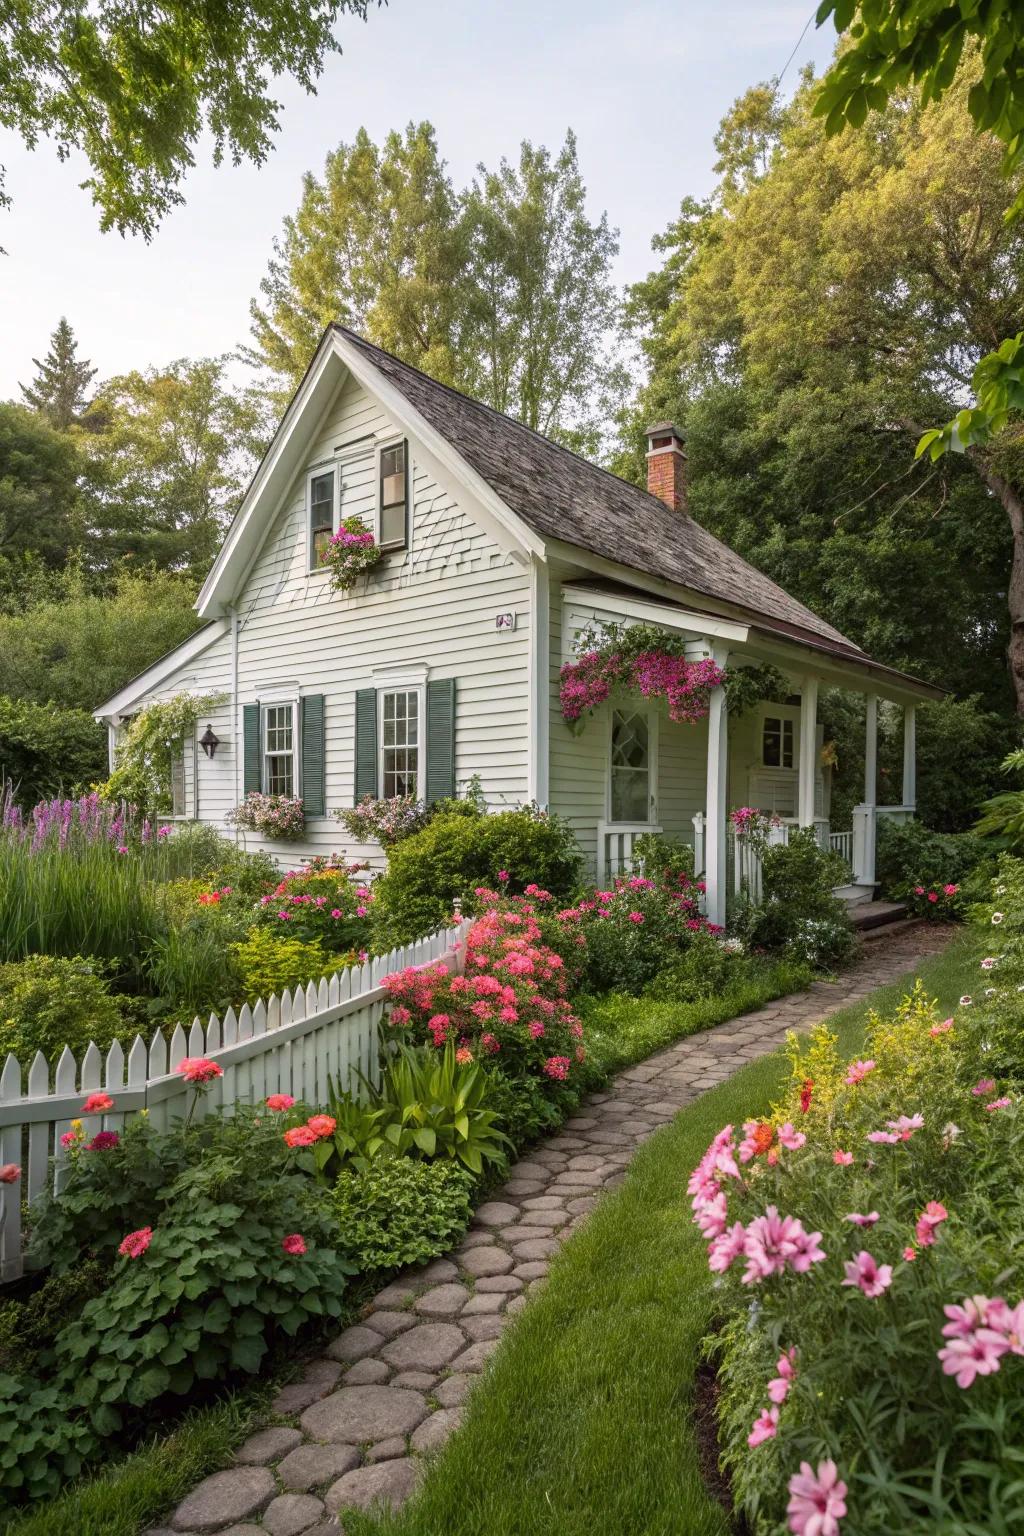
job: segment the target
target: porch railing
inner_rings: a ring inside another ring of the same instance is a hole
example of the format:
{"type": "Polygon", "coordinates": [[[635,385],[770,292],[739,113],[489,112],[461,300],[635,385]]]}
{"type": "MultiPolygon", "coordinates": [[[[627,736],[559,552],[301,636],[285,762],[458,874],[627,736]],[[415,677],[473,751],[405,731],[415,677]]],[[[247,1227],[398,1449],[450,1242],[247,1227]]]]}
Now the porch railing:
{"type": "Polygon", "coordinates": [[[838,853],[852,869],[853,863],[853,831],[829,832],[829,846],[833,852],[838,853]]]}
{"type": "Polygon", "coordinates": [[[599,887],[603,887],[616,876],[631,871],[635,864],[634,846],[640,836],[662,831],[661,826],[644,823],[621,823],[599,822],[597,830],[597,878],[599,887]]]}

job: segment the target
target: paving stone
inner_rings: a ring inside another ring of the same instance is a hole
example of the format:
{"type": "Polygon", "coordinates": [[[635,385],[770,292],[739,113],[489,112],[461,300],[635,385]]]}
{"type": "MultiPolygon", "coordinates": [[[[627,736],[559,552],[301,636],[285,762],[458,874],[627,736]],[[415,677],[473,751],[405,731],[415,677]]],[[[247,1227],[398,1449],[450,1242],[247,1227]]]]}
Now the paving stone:
{"type": "Polygon", "coordinates": [[[475,1286],[475,1294],[516,1293],[522,1288],[522,1281],[510,1274],[479,1277],[475,1286]]]}
{"type": "Polygon", "coordinates": [[[482,1229],[468,1232],[455,1250],[456,1254],[462,1254],[474,1248],[481,1247],[493,1243],[494,1235],[490,1230],[482,1229]]]}
{"type": "Polygon", "coordinates": [[[447,1364],[462,1347],[463,1335],[457,1327],[449,1323],[423,1323],[386,1344],[380,1351],[380,1358],[399,1370],[437,1371],[447,1364]]]}
{"type": "Polygon", "coordinates": [[[325,1501],[329,1510],[338,1511],[351,1507],[365,1510],[377,1503],[399,1508],[414,1491],[419,1480],[421,1465],[415,1458],[407,1457],[357,1469],[346,1474],[328,1490],[325,1501]]]}
{"type": "Polygon", "coordinates": [[[509,1314],[514,1315],[519,1313],[526,1307],[528,1297],[522,1294],[513,1298],[508,1304],[506,1311],[509,1314]]]}
{"type": "Polygon", "coordinates": [[[359,1453],[354,1445],[334,1444],[315,1444],[307,1442],[296,1447],[276,1468],[277,1476],[286,1489],[303,1493],[313,1488],[330,1483],[359,1464],[359,1453]]]}
{"type": "Polygon", "coordinates": [[[342,1374],[342,1364],[322,1357],[310,1362],[303,1372],[302,1379],[304,1383],[315,1384],[328,1388],[336,1384],[342,1374]]]}
{"type": "Polygon", "coordinates": [[[464,1320],[463,1329],[466,1335],[472,1342],[500,1337],[506,1320],[502,1314],[470,1317],[464,1320]]]}
{"type": "Polygon", "coordinates": [[[347,1386],[378,1384],[387,1380],[390,1373],[390,1367],[384,1362],[371,1357],[366,1357],[348,1368],[345,1374],[344,1381],[347,1386]]]}
{"type": "Polygon", "coordinates": [[[470,1298],[470,1292],[463,1284],[452,1282],[432,1288],[419,1297],[414,1304],[414,1311],[424,1316],[445,1318],[456,1317],[470,1298]]]}
{"type": "Polygon", "coordinates": [[[503,1249],[493,1246],[475,1248],[465,1255],[462,1261],[463,1268],[470,1274],[477,1277],[487,1277],[504,1274],[511,1270],[514,1262],[510,1254],[503,1249]]]}
{"type": "MultiPolygon", "coordinates": [[[[218,1533],[218,1536],[263,1536],[263,1528],[248,1522],[234,1524],[218,1533]]],[[[160,1536],[160,1532],[155,1535],[160,1536]]]]}
{"type": "Polygon", "coordinates": [[[571,1188],[579,1188],[594,1187],[602,1182],[600,1168],[592,1170],[576,1169],[570,1170],[557,1178],[552,1187],[557,1190],[571,1188]]]}
{"type": "Polygon", "coordinates": [[[542,1163],[538,1161],[524,1161],[513,1166],[509,1171],[509,1179],[536,1179],[545,1180],[549,1175],[550,1170],[542,1163]]]}
{"type": "Polygon", "coordinates": [[[564,1208],[564,1201],[558,1196],[545,1195],[526,1198],[523,1202],[524,1210],[535,1211],[557,1211],[564,1208]]]}
{"type": "Polygon", "coordinates": [[[419,1371],[407,1371],[395,1375],[392,1379],[390,1385],[401,1388],[406,1388],[420,1392],[428,1392],[434,1385],[438,1378],[436,1373],[430,1373],[419,1371]]]}
{"type": "Polygon", "coordinates": [[[301,1424],[307,1435],[323,1441],[356,1444],[379,1441],[395,1434],[408,1434],[423,1420],[427,1411],[423,1397],[414,1391],[388,1386],[342,1387],[337,1392],[311,1407],[302,1415],[301,1424]]]}
{"type": "Polygon", "coordinates": [[[407,1279],[391,1283],[377,1294],[373,1302],[374,1308],[399,1308],[417,1293],[417,1284],[407,1279]]]}
{"type": "Polygon", "coordinates": [[[558,1250],[559,1242],[546,1234],[544,1237],[520,1243],[516,1245],[513,1251],[517,1261],[517,1273],[523,1273],[518,1266],[524,1261],[533,1261],[547,1259],[558,1250]]]}
{"type": "Polygon", "coordinates": [[[532,1224],[519,1227],[513,1226],[502,1228],[498,1235],[502,1241],[514,1245],[523,1242],[547,1238],[550,1234],[549,1228],[542,1226],[536,1226],[532,1224]]]}
{"type": "Polygon", "coordinates": [[[283,1426],[274,1426],[258,1432],[247,1439],[235,1454],[235,1460],[241,1464],[266,1465],[276,1461],[300,1442],[302,1438],[301,1433],[296,1429],[283,1426]]]}
{"type": "Polygon", "coordinates": [[[569,1170],[594,1170],[600,1168],[603,1160],[600,1156],[593,1154],[582,1154],[571,1158],[569,1162],[569,1170]]]}
{"type": "Polygon", "coordinates": [[[474,1215],[474,1221],[481,1225],[491,1227],[499,1227],[517,1219],[520,1213],[518,1207],[506,1202],[492,1201],[479,1206],[474,1215]]]}
{"type": "Polygon", "coordinates": [[[311,1526],[321,1520],[326,1511],[321,1500],[311,1495],[298,1493],[284,1493],[274,1499],[264,1512],[262,1519],[263,1528],[273,1536],[299,1536],[311,1526]]]}
{"type": "Polygon", "coordinates": [[[473,1295],[467,1303],[460,1316],[460,1325],[465,1332],[469,1319],[475,1316],[496,1314],[501,1312],[505,1305],[505,1297],[500,1293],[484,1293],[473,1295]]]}
{"type": "Polygon", "coordinates": [[[593,1210],[598,1202],[598,1196],[586,1196],[568,1201],[567,1209],[574,1215],[586,1214],[593,1210]]]}
{"type": "Polygon", "coordinates": [[[332,1359],[351,1364],[378,1350],[383,1341],[383,1335],[367,1326],[357,1325],[347,1329],[328,1345],[328,1352],[332,1359]]]}
{"type": "Polygon", "coordinates": [[[440,1450],[450,1435],[461,1423],[463,1412],[459,1406],[439,1409],[420,1425],[414,1433],[410,1443],[413,1450],[422,1453],[428,1453],[440,1450]]]}
{"type": "Polygon", "coordinates": [[[466,1399],[477,1379],[475,1375],[464,1374],[460,1373],[448,1377],[439,1383],[433,1394],[434,1398],[443,1407],[453,1407],[461,1405],[466,1399]]]}
{"type": "MultiPolygon", "coordinates": [[[[366,1322],[373,1330],[382,1335],[385,1339],[389,1339],[415,1325],[417,1318],[412,1310],[384,1310],[370,1312],[366,1322]]],[[[410,1296],[415,1294],[410,1290],[410,1296]]]]}
{"type": "Polygon", "coordinates": [[[370,1447],[366,1454],[366,1462],[371,1463],[392,1460],[405,1455],[407,1450],[406,1440],[404,1436],[394,1436],[381,1441],[370,1447]]]}
{"type": "Polygon", "coordinates": [[[458,1273],[456,1265],[448,1259],[435,1259],[409,1277],[416,1281],[419,1288],[457,1279],[458,1273]]]}
{"type": "Polygon", "coordinates": [[[545,1260],[530,1260],[517,1265],[515,1273],[518,1278],[525,1282],[539,1278],[547,1274],[549,1265],[545,1260]]]}
{"type": "Polygon", "coordinates": [[[499,1339],[482,1341],[472,1344],[452,1362],[454,1372],[477,1372],[482,1370],[487,1361],[498,1346],[499,1339]]]}
{"type": "MultiPolygon", "coordinates": [[[[545,1235],[563,1225],[569,1218],[567,1211],[562,1208],[557,1209],[534,1211],[529,1212],[529,1229],[541,1228],[545,1235]]],[[[509,1240],[525,1240],[526,1232],[525,1228],[507,1228],[502,1231],[516,1234],[515,1238],[509,1240]]]]}
{"type": "Polygon", "coordinates": [[[178,1532],[209,1532],[257,1513],[269,1503],[276,1491],[273,1474],[265,1467],[239,1466],[207,1477],[178,1505],[171,1518],[171,1527],[178,1532]]]}
{"type": "Polygon", "coordinates": [[[279,1390],[272,1401],[271,1410],[275,1415],[290,1416],[297,1414],[323,1396],[326,1389],[319,1384],[298,1382],[286,1385],[279,1390]]]}
{"type": "Polygon", "coordinates": [[[516,1178],[508,1181],[505,1186],[506,1192],[510,1195],[518,1197],[534,1195],[544,1190],[547,1184],[547,1180],[543,1178],[527,1179],[516,1178]]]}

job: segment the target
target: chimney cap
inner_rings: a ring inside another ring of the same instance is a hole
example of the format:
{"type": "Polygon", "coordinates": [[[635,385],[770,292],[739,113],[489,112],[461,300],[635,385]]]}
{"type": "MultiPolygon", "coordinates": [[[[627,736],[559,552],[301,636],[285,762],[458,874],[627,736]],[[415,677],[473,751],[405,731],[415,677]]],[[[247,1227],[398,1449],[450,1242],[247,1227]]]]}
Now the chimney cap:
{"type": "Polygon", "coordinates": [[[685,440],[684,435],[674,423],[666,419],[648,426],[645,430],[645,434],[648,438],[669,435],[675,438],[682,444],[685,440]]]}

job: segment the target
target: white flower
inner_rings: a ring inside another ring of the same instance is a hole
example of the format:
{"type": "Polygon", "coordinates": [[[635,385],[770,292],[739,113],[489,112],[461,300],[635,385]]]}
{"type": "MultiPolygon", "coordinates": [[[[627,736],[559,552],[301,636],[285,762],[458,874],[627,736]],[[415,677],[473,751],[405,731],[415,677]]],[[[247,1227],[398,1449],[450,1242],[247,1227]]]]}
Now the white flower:
{"type": "Polygon", "coordinates": [[[1001,924],[1003,920],[1003,914],[1000,912],[993,912],[991,920],[992,924],[995,925],[1001,924]]]}
{"type": "Polygon", "coordinates": [[[1004,895],[1006,891],[1005,885],[1001,884],[995,887],[995,894],[1000,895],[1004,895]]]}
{"type": "Polygon", "coordinates": [[[982,970],[991,970],[997,963],[997,957],[993,957],[989,956],[982,959],[980,965],[982,970]]]}
{"type": "Polygon", "coordinates": [[[959,1005],[962,1007],[966,1007],[972,1005],[972,997],[965,993],[959,1000],[959,1005]]]}
{"type": "Polygon", "coordinates": [[[954,1122],[950,1121],[943,1127],[943,1135],[948,1142],[955,1140],[961,1133],[960,1129],[954,1122]]]}
{"type": "Polygon", "coordinates": [[[985,988],[985,996],[990,997],[996,995],[997,989],[993,987],[985,988]]]}

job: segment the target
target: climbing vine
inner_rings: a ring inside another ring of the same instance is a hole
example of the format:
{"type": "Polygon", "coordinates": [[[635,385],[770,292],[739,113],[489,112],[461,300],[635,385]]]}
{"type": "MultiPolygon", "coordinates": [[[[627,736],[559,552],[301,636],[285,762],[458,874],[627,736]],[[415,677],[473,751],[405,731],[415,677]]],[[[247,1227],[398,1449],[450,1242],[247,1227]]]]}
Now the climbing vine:
{"type": "Polygon", "coordinates": [[[209,713],[225,702],[226,694],[194,695],[182,692],[169,699],[148,704],[131,720],[117,745],[114,772],[103,787],[104,799],[123,800],[151,815],[167,814],[171,809],[171,776],[173,750],[186,737],[192,735],[199,717],[209,713]]]}

